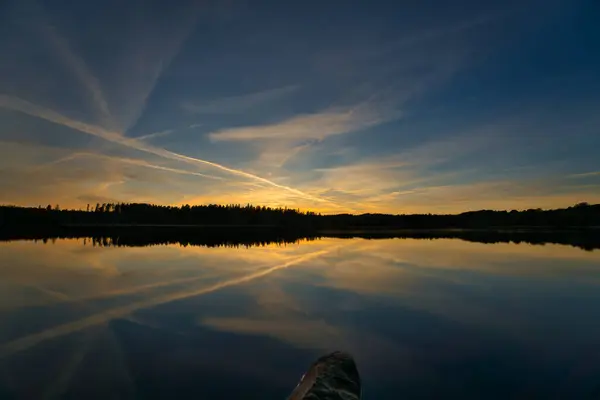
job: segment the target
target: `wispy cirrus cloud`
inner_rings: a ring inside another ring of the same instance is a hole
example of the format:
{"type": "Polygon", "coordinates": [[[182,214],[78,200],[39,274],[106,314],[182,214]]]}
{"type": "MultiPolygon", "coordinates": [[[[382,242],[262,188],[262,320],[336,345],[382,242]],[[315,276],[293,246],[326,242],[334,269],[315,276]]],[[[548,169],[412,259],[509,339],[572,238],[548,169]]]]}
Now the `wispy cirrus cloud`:
{"type": "Polygon", "coordinates": [[[271,169],[283,167],[290,160],[308,156],[311,149],[320,145],[329,138],[356,133],[355,139],[363,134],[362,141],[370,130],[383,124],[395,122],[410,114],[410,106],[411,102],[424,96],[434,90],[460,70],[465,64],[464,50],[460,45],[454,44],[443,51],[422,51],[410,52],[407,58],[399,62],[393,62],[386,73],[381,75],[372,69],[331,101],[329,105],[310,113],[303,113],[262,124],[218,129],[208,134],[209,139],[214,142],[247,145],[260,151],[254,164],[257,168],[271,169]]]}
{"type": "MultiPolygon", "coordinates": [[[[133,18],[124,29],[126,34],[121,45],[121,57],[117,66],[117,77],[111,84],[113,98],[116,104],[114,108],[120,123],[119,131],[127,131],[134,127],[145,112],[148,101],[164,72],[170,67],[171,63],[180,52],[186,41],[193,32],[203,10],[201,4],[196,2],[187,2],[184,7],[178,7],[174,14],[169,17],[163,18],[156,16],[149,18],[133,18]]],[[[147,15],[140,6],[135,12],[139,15],[147,15]]]]}
{"type": "MultiPolygon", "coordinates": [[[[53,165],[81,158],[96,158],[113,161],[119,163],[133,165],[142,167],[152,169],[175,173],[176,174],[196,176],[199,177],[216,180],[224,180],[225,178],[218,176],[203,174],[198,172],[169,167],[161,165],[153,164],[144,160],[133,158],[111,156],[99,153],[81,152],[76,152],[66,157],[56,160],[51,163],[53,165]]],[[[45,168],[48,164],[42,166],[39,168],[45,168]]]]}
{"type": "Polygon", "coordinates": [[[238,190],[250,183],[259,185],[253,181],[235,181],[227,182],[226,177],[199,172],[191,168],[182,168],[169,161],[144,159],[119,154],[132,153],[127,148],[109,147],[103,150],[110,150],[114,155],[99,153],[98,149],[90,150],[76,150],[30,143],[8,142],[0,141],[0,147],[8,154],[15,154],[10,158],[3,158],[0,164],[0,203],[36,205],[49,202],[66,207],[78,207],[86,203],[132,201],[136,202],[149,201],[162,204],[172,204],[179,201],[183,193],[195,192],[196,188],[225,185],[238,190]],[[152,191],[151,187],[161,187],[160,191],[152,191]]]}
{"type": "Polygon", "coordinates": [[[135,137],[136,140],[146,141],[152,139],[159,137],[163,137],[171,134],[175,131],[172,129],[166,129],[168,130],[164,130],[151,133],[140,136],[135,137]]]}
{"type": "MultiPolygon", "coordinates": [[[[577,87],[593,88],[594,81],[582,74],[541,94],[536,88],[546,87],[526,70],[512,71],[509,62],[496,64],[493,57],[511,57],[504,45],[507,24],[524,22],[511,5],[470,7],[465,13],[437,13],[418,22],[407,16],[422,6],[398,5],[398,18],[408,18],[400,23],[390,14],[371,20],[349,6],[349,20],[296,39],[294,28],[281,37],[278,24],[242,23],[238,27],[249,32],[243,40],[232,40],[230,32],[214,20],[211,9],[191,0],[170,8],[158,3],[150,7],[136,3],[121,7],[118,19],[83,4],[68,10],[46,2],[41,7],[14,1],[2,17],[8,34],[0,42],[3,52],[13,55],[1,65],[0,134],[5,142],[46,145],[55,148],[41,155],[2,149],[0,166],[5,174],[33,179],[29,171],[52,160],[68,164],[53,169],[56,187],[77,196],[158,198],[161,203],[200,202],[247,202],[268,205],[285,205],[324,212],[350,211],[461,210],[465,208],[495,206],[505,192],[520,205],[544,192],[555,203],[569,198],[592,201],[598,168],[594,153],[597,121],[591,118],[597,101],[582,101],[576,106],[560,107],[559,98],[577,98],[577,87]],[[570,181],[557,176],[554,193],[534,185],[514,191],[507,182],[529,182],[552,175],[573,174],[570,181]],[[197,17],[206,12],[215,24],[195,30],[197,17]],[[520,121],[510,121],[533,103],[540,110],[520,121]],[[106,175],[84,172],[84,163],[98,164],[106,175]],[[516,84],[508,85],[497,77],[514,76],[516,84]],[[573,93],[562,93],[561,88],[572,88],[573,93]],[[507,106],[515,97],[521,104],[507,106]],[[471,203],[459,193],[469,193],[471,203]],[[176,134],[164,127],[178,127],[176,134]]],[[[21,190],[21,182],[8,175],[9,187],[36,203],[33,189],[21,190]]],[[[58,189],[54,195],[42,181],[43,195],[58,196],[61,203],[68,197],[58,189]]],[[[240,19],[271,16],[241,13],[240,19]]],[[[1,190],[4,199],[19,198],[1,190]]],[[[551,67],[543,79],[553,79],[551,67]]],[[[515,44],[522,32],[514,32],[515,44]]]]}
{"type": "MultiPolygon", "coordinates": [[[[25,165],[17,163],[0,169],[0,185],[3,189],[0,195],[0,202],[12,204],[25,204],[34,205],[52,203],[58,203],[64,206],[76,207],[81,205],[81,201],[76,200],[81,197],[94,198],[115,201],[117,197],[114,190],[127,181],[126,175],[115,161],[103,159],[92,162],[80,162],[73,158],[72,162],[66,161],[70,156],[62,157],[68,165],[48,163],[35,167],[30,165],[34,160],[24,162],[25,165]]],[[[9,145],[8,147],[21,154],[29,152],[35,152],[41,155],[51,155],[56,152],[41,148],[34,150],[22,145],[9,145]]],[[[137,175],[138,179],[156,183],[156,177],[141,171],[137,175]]]]}
{"type": "Polygon", "coordinates": [[[533,169],[507,163],[494,164],[495,160],[513,152],[517,142],[500,134],[505,129],[515,130],[514,123],[507,124],[489,124],[452,136],[446,135],[409,147],[395,154],[359,160],[350,159],[347,163],[313,169],[311,177],[306,184],[305,189],[333,199],[338,202],[363,212],[388,212],[395,213],[418,212],[459,212],[471,209],[527,208],[532,204],[541,207],[553,208],[567,206],[578,201],[600,201],[600,185],[575,185],[572,178],[587,178],[596,176],[595,172],[575,175],[558,174],[552,169],[546,171],[538,165],[533,169]],[[482,158],[489,161],[489,165],[475,167],[482,158]]]}
{"type": "Polygon", "coordinates": [[[376,202],[378,207],[390,200],[413,193],[413,189],[439,183],[450,178],[457,178],[466,172],[458,168],[446,168],[442,171],[434,171],[439,164],[453,162],[480,152],[495,145],[497,149],[502,143],[484,129],[473,132],[464,133],[449,137],[434,139],[408,147],[395,154],[359,160],[350,160],[346,163],[313,169],[314,176],[309,185],[315,188],[325,188],[321,193],[334,193],[344,198],[344,202],[366,210],[371,210],[376,202]]]}
{"type": "Polygon", "coordinates": [[[190,113],[199,114],[233,114],[245,112],[257,107],[263,106],[293,93],[298,90],[299,85],[289,85],[287,86],[265,90],[258,92],[227,97],[219,98],[202,102],[196,102],[190,101],[182,103],[182,109],[190,113]]]}
{"type": "Polygon", "coordinates": [[[527,209],[532,207],[551,208],[564,207],[580,201],[600,202],[600,185],[581,187],[566,184],[560,179],[488,180],[483,179],[454,184],[425,184],[411,190],[403,192],[392,192],[384,196],[363,199],[363,205],[369,209],[375,210],[385,208],[389,210],[393,210],[397,213],[426,212],[456,213],[468,210],[485,209],[503,210],[508,209],[527,209]]]}
{"type": "MultiPolygon", "coordinates": [[[[44,49],[51,54],[51,60],[57,62],[73,79],[83,94],[82,98],[92,109],[92,113],[99,123],[111,129],[116,129],[115,122],[111,114],[108,99],[100,81],[84,58],[73,49],[73,43],[64,33],[51,14],[46,11],[46,7],[37,1],[28,1],[24,2],[13,2],[13,8],[9,7],[9,12],[24,22],[19,25],[20,36],[24,42],[22,46],[31,47],[33,51],[44,49]],[[27,42],[30,33],[34,33],[35,43],[27,42]],[[36,49],[37,45],[41,49],[36,49]]],[[[38,82],[47,71],[40,70],[40,74],[35,77],[38,82]]],[[[18,64],[19,56],[13,61],[18,64]]]]}
{"type": "Polygon", "coordinates": [[[344,109],[332,109],[313,114],[299,115],[282,121],[278,123],[221,130],[209,134],[210,139],[214,141],[241,141],[264,140],[322,140],[327,137],[356,131],[377,125],[401,116],[401,111],[389,112],[384,112],[374,109],[365,109],[348,108],[344,109]]]}
{"type": "Polygon", "coordinates": [[[73,30],[73,24],[60,24],[53,16],[51,5],[43,5],[32,0],[15,5],[14,10],[27,24],[23,24],[25,36],[34,32],[39,40],[29,45],[43,44],[52,54],[53,59],[58,61],[73,78],[87,96],[87,102],[91,105],[98,124],[109,130],[127,131],[132,128],[143,115],[148,101],[161,77],[178,54],[193,31],[203,8],[193,0],[182,2],[170,12],[163,15],[155,15],[145,12],[144,5],[138,4],[122,8],[123,18],[111,20],[111,34],[107,35],[98,29],[107,25],[90,24],[87,28],[88,47],[103,47],[108,45],[111,49],[111,62],[100,67],[75,49],[80,39],[73,30]]]}
{"type": "Polygon", "coordinates": [[[575,174],[570,175],[571,178],[581,178],[596,177],[600,177],[600,171],[590,171],[592,172],[588,172],[575,174]]]}
{"type": "Polygon", "coordinates": [[[116,128],[114,119],[110,111],[109,106],[101,85],[97,77],[93,74],[85,61],[72,50],[67,41],[58,31],[56,27],[42,24],[43,35],[49,44],[55,51],[58,57],[87,91],[91,97],[91,102],[95,108],[95,111],[98,115],[102,124],[106,126],[110,129],[116,128]]]}

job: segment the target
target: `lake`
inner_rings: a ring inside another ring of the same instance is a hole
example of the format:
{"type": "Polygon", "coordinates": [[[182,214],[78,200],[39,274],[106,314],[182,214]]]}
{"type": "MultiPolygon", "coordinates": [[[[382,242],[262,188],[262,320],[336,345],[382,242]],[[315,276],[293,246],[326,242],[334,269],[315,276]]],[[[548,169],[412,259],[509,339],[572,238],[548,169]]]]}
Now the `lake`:
{"type": "Polygon", "coordinates": [[[230,247],[163,245],[140,247],[115,247],[87,239],[2,242],[0,246],[0,399],[95,398],[285,399],[314,359],[332,350],[348,350],[355,358],[362,377],[364,399],[461,398],[600,398],[600,250],[588,251],[566,245],[488,244],[452,239],[322,239],[296,243],[230,247]]]}

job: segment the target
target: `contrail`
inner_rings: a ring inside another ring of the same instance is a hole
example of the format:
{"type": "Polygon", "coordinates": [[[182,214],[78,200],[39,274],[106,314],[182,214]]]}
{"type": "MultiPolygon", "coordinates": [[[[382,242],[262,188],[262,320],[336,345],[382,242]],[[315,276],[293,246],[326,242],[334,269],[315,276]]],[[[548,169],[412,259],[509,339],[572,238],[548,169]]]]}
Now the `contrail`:
{"type": "Polygon", "coordinates": [[[109,107],[98,79],[91,71],[83,58],[74,52],[66,38],[60,34],[54,23],[49,18],[42,5],[35,1],[26,2],[28,7],[34,7],[35,13],[39,20],[36,26],[43,42],[56,53],[57,57],[74,76],[77,81],[88,91],[91,96],[91,102],[98,112],[103,123],[107,123],[110,127],[114,129],[114,119],[110,112],[109,107]]]}
{"type": "Polygon", "coordinates": [[[129,53],[126,58],[121,60],[121,82],[125,85],[123,93],[125,96],[118,108],[121,113],[121,130],[127,132],[136,125],[140,117],[144,114],[148,101],[161,77],[184,46],[186,41],[194,31],[200,16],[204,9],[204,2],[194,0],[183,13],[178,13],[178,18],[170,20],[169,29],[163,32],[160,36],[156,38],[156,32],[161,31],[152,20],[145,18],[143,6],[137,9],[139,17],[129,22],[130,36],[121,38],[135,51],[129,53]]]}
{"type": "Polygon", "coordinates": [[[318,202],[323,202],[338,205],[329,200],[317,197],[288,186],[282,185],[261,177],[241,170],[230,168],[220,164],[200,159],[187,156],[148,144],[132,138],[127,138],[114,131],[110,131],[100,127],[79,121],[71,119],[61,114],[16,97],[0,94],[0,107],[17,111],[77,130],[136,150],[159,156],[165,158],[184,162],[195,165],[207,165],[235,175],[254,180],[289,192],[306,199],[318,202]]]}
{"type": "Polygon", "coordinates": [[[143,161],[132,159],[122,159],[119,161],[148,168],[160,170],[174,173],[179,174],[197,176],[210,179],[219,180],[225,180],[224,178],[216,176],[204,174],[196,172],[179,169],[161,166],[160,165],[150,164],[143,161]]]}
{"type": "Polygon", "coordinates": [[[245,283],[297,264],[327,254],[340,247],[334,249],[322,250],[300,256],[294,259],[278,265],[240,277],[221,282],[205,288],[201,289],[180,292],[140,301],[124,306],[118,307],[95,314],[79,320],[57,326],[38,333],[25,336],[7,343],[0,347],[0,358],[2,358],[35,346],[44,341],[66,335],[97,325],[105,323],[113,319],[121,318],[139,310],[182,299],[208,294],[219,290],[225,288],[245,283]]]}
{"type": "Polygon", "coordinates": [[[135,139],[141,141],[143,140],[146,141],[153,138],[165,136],[170,134],[174,132],[174,130],[172,129],[168,129],[166,130],[160,131],[136,137],[135,139]]]}
{"type": "Polygon", "coordinates": [[[67,67],[71,69],[75,76],[80,82],[90,93],[95,106],[101,114],[102,121],[107,123],[110,128],[116,128],[113,118],[110,112],[109,107],[97,78],[91,73],[84,60],[72,51],[67,42],[56,30],[54,27],[43,25],[45,36],[55,50],[58,52],[61,59],[67,67]]]}
{"type": "MultiPolygon", "coordinates": [[[[15,97],[0,95],[0,106],[23,112],[59,124],[138,150],[166,158],[173,159],[189,163],[208,165],[232,174],[255,180],[262,183],[288,191],[309,200],[337,205],[329,200],[314,196],[294,188],[282,185],[262,177],[205,160],[186,156],[143,143],[140,139],[167,133],[150,134],[142,138],[132,139],[126,138],[119,134],[99,127],[72,120],[60,114],[15,97]],[[17,103],[11,105],[12,101],[17,103]]],[[[113,128],[113,119],[99,83],[95,76],[91,73],[83,60],[71,50],[66,41],[52,27],[47,27],[46,32],[50,42],[62,57],[63,61],[72,69],[76,76],[92,95],[93,99],[105,118],[109,119],[113,128]]],[[[160,63],[150,84],[142,94],[141,102],[142,106],[128,126],[132,125],[137,119],[156,83],[165,68],[179,51],[181,45],[195,24],[197,17],[196,8],[188,22],[184,27],[176,41],[177,45],[169,46],[172,50],[160,63]]],[[[148,167],[178,172],[165,167],[143,165],[148,167]]],[[[209,177],[202,173],[200,176],[209,177]]]]}
{"type": "Polygon", "coordinates": [[[117,161],[123,163],[154,169],[170,172],[178,174],[197,176],[210,179],[219,180],[225,180],[224,178],[217,176],[204,174],[197,172],[174,168],[167,167],[159,165],[152,164],[142,160],[128,158],[116,157],[102,154],[83,152],[78,152],[42,165],[38,169],[68,161],[73,160],[79,157],[86,157],[84,156],[103,158],[117,161]]]}

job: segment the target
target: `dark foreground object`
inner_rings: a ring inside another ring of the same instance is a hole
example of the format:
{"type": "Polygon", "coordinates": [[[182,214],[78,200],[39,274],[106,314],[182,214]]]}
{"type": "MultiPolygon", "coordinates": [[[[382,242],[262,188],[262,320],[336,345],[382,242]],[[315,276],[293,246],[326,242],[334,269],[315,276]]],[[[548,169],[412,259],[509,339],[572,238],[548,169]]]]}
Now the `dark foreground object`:
{"type": "Polygon", "coordinates": [[[288,399],[289,400],[359,400],[361,396],[361,390],[360,377],[353,358],[348,354],[340,352],[335,352],[318,359],[310,368],[288,399]]]}

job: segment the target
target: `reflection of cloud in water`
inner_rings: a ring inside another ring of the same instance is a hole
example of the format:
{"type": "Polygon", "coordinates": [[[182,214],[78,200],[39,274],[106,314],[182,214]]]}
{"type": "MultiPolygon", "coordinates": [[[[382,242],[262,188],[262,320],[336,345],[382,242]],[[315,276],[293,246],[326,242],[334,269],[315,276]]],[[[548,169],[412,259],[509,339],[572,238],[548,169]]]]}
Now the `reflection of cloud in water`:
{"type": "Polygon", "coordinates": [[[80,303],[87,301],[139,294],[179,284],[190,284],[203,279],[207,282],[223,280],[277,264],[282,264],[304,254],[326,248],[337,242],[332,240],[283,246],[271,245],[246,249],[183,247],[173,245],[148,248],[104,248],[84,246],[82,240],[58,240],[55,245],[27,242],[0,243],[0,310],[12,310],[29,306],[47,306],[65,302],[80,303]]]}
{"type": "MultiPolygon", "coordinates": [[[[589,295],[600,283],[600,252],[585,252],[569,246],[554,245],[538,246],[510,244],[481,244],[452,240],[408,240],[369,241],[367,251],[363,248],[355,252],[353,246],[339,258],[328,256],[329,266],[324,269],[306,268],[296,275],[296,279],[303,279],[307,284],[379,298],[388,303],[441,316],[473,326],[484,326],[500,331],[517,339],[531,340],[544,334],[544,328],[540,329],[531,320],[531,313],[541,304],[550,304],[556,285],[563,285],[563,297],[568,286],[577,287],[589,295]]],[[[579,292],[578,297],[585,298],[583,292],[579,292]]]]}
{"type": "Polygon", "coordinates": [[[83,338],[76,344],[73,351],[65,354],[66,361],[58,372],[58,376],[54,379],[50,387],[46,388],[43,398],[54,398],[58,397],[65,392],[79,368],[84,358],[92,347],[97,339],[100,330],[90,330],[85,333],[83,338]]]}
{"type": "Polygon", "coordinates": [[[331,267],[322,272],[334,286],[344,285],[348,289],[360,292],[387,292],[389,288],[393,293],[400,294],[401,287],[419,277],[429,276],[448,281],[459,282],[476,275],[543,278],[557,278],[573,280],[584,279],[586,283],[590,283],[590,273],[600,277],[600,252],[586,252],[569,246],[555,245],[536,246],[512,244],[480,244],[451,239],[429,240],[408,239],[392,240],[372,240],[358,251],[353,251],[342,258],[333,261],[331,267]]]}
{"type": "Polygon", "coordinates": [[[178,292],[145,300],[138,301],[127,305],[111,309],[68,323],[48,329],[44,331],[17,339],[3,345],[0,349],[0,356],[6,356],[26,349],[36,345],[46,340],[51,339],[72,333],[93,326],[104,323],[112,319],[119,318],[130,314],[140,309],[152,307],[165,303],[183,299],[207,294],[225,288],[245,283],[272,273],[329,253],[332,250],[321,250],[300,256],[284,263],[239,277],[220,282],[205,288],[178,292]]]}
{"type": "MultiPolygon", "coordinates": [[[[356,298],[359,306],[367,304],[366,299],[372,299],[392,307],[439,317],[472,327],[488,328],[513,339],[530,342],[542,333],[529,314],[550,295],[554,284],[598,285],[600,272],[600,253],[583,251],[567,246],[554,245],[540,246],[509,244],[486,245],[454,240],[380,240],[360,241],[354,240],[341,252],[330,253],[318,262],[270,280],[265,290],[259,287],[246,288],[256,300],[257,309],[253,315],[201,318],[200,323],[219,330],[274,337],[303,348],[330,348],[334,346],[352,346],[359,343],[357,339],[385,344],[387,339],[379,337],[368,325],[350,328],[328,319],[327,310],[334,310],[338,313],[366,311],[352,302],[356,298]],[[319,301],[311,300],[302,292],[286,291],[286,285],[299,285],[309,288],[319,288],[329,293],[339,293],[341,297],[329,296],[319,301]]],[[[391,342],[384,346],[376,345],[391,351],[403,351],[391,342]]]]}
{"type": "MultiPolygon", "coordinates": [[[[154,359],[161,352],[174,353],[160,344],[177,343],[181,352],[177,362],[200,359],[212,370],[265,369],[264,377],[278,370],[283,362],[270,353],[247,344],[269,342],[303,353],[319,353],[339,349],[352,352],[366,376],[395,384],[397,376],[429,380],[441,364],[454,365],[465,360],[513,352],[519,364],[544,350],[559,355],[579,354],[596,343],[594,321],[599,269],[600,252],[586,252],[568,246],[499,244],[490,245],[451,240],[349,240],[333,239],[296,245],[246,249],[157,247],[149,248],[107,248],[78,253],[76,244],[3,247],[9,252],[0,253],[0,273],[7,273],[8,287],[18,279],[21,285],[29,284],[30,296],[36,290],[66,308],[83,306],[70,322],[52,327],[38,325],[5,338],[12,341],[0,345],[0,355],[7,363],[41,355],[65,345],[72,350],[56,357],[53,384],[44,389],[48,396],[59,396],[65,389],[81,380],[80,371],[97,370],[96,359],[101,359],[106,381],[127,383],[131,359],[123,359],[123,352],[132,352],[132,343],[147,341],[141,349],[154,359]],[[206,347],[208,337],[215,338],[214,358],[187,351],[206,347]],[[197,301],[193,298],[230,287],[231,291],[197,301]],[[237,354],[254,352],[250,361],[241,366],[237,354]],[[183,299],[189,300],[154,310],[136,311],[183,299]],[[86,257],[97,257],[99,268],[87,268],[86,257]],[[103,274],[102,263],[111,265],[119,274],[103,274]],[[224,337],[241,347],[219,347],[224,337]],[[236,355],[220,365],[223,352],[236,355]],[[272,273],[300,263],[302,268],[287,269],[284,273],[272,273]],[[51,343],[19,353],[53,338],[51,343]],[[568,341],[576,330],[578,344],[568,341]],[[82,300],[110,299],[96,303],[82,300]],[[19,262],[9,266],[11,256],[19,262]],[[80,304],[67,304],[80,298],[80,304]],[[78,331],[84,333],[62,337],[78,331]]],[[[51,316],[55,308],[43,308],[51,316]]],[[[52,318],[49,323],[64,323],[52,318]]]]}
{"type": "MultiPolygon", "coordinates": [[[[34,346],[44,341],[103,324],[112,319],[125,318],[139,310],[174,301],[206,294],[254,280],[290,266],[313,260],[302,268],[271,278],[265,283],[240,288],[254,299],[256,308],[251,314],[229,315],[209,315],[200,317],[199,323],[214,329],[248,335],[271,337],[304,349],[352,349],[366,366],[377,364],[372,355],[380,354],[382,360],[405,355],[409,349],[397,339],[383,335],[369,323],[348,326],[349,321],[338,318],[344,314],[369,315],[369,298],[392,307],[387,311],[392,318],[396,310],[403,309],[451,320],[458,324],[486,328],[502,333],[505,337],[529,343],[532,337],[541,335],[540,326],[530,320],[531,306],[522,303],[522,296],[515,285],[534,278],[537,285],[526,290],[533,305],[537,304],[548,295],[541,282],[556,282],[594,285],[593,277],[599,274],[600,253],[582,251],[573,247],[555,245],[539,246],[508,244],[487,245],[453,240],[327,240],[284,247],[274,246],[247,249],[158,247],[149,249],[124,248],[74,253],[77,246],[71,243],[60,251],[61,244],[31,247],[17,247],[18,251],[38,249],[25,262],[23,271],[12,270],[12,278],[20,276],[23,284],[36,285],[56,302],[88,300],[123,296],[149,291],[145,298],[13,340],[0,346],[0,355],[6,356],[34,346]],[[100,257],[99,268],[85,269],[87,257],[100,257]],[[101,265],[105,262],[117,269],[118,275],[103,275],[101,265]],[[58,292],[52,284],[65,279],[65,288],[76,291],[58,292]],[[312,289],[336,295],[321,297],[311,294],[312,289]],[[288,290],[289,284],[305,288],[301,291],[288,290]],[[184,289],[172,287],[183,284],[196,285],[184,289]],[[48,268],[40,268],[41,261],[51,263],[48,268]],[[278,265],[264,268],[266,260],[278,265]],[[59,299],[55,293],[61,293],[70,299],[59,299]],[[164,287],[163,293],[149,292],[164,287]],[[59,260],[67,260],[67,265],[60,265],[59,260]]],[[[0,258],[10,260],[6,252],[0,258]]],[[[400,313],[399,321],[407,322],[400,313]]]]}
{"type": "Polygon", "coordinates": [[[273,337],[292,344],[301,348],[328,348],[342,345],[344,338],[342,330],[338,327],[329,324],[323,320],[303,320],[291,319],[283,320],[279,319],[241,318],[206,318],[201,320],[199,324],[218,330],[233,332],[244,334],[259,335],[273,337]]]}

